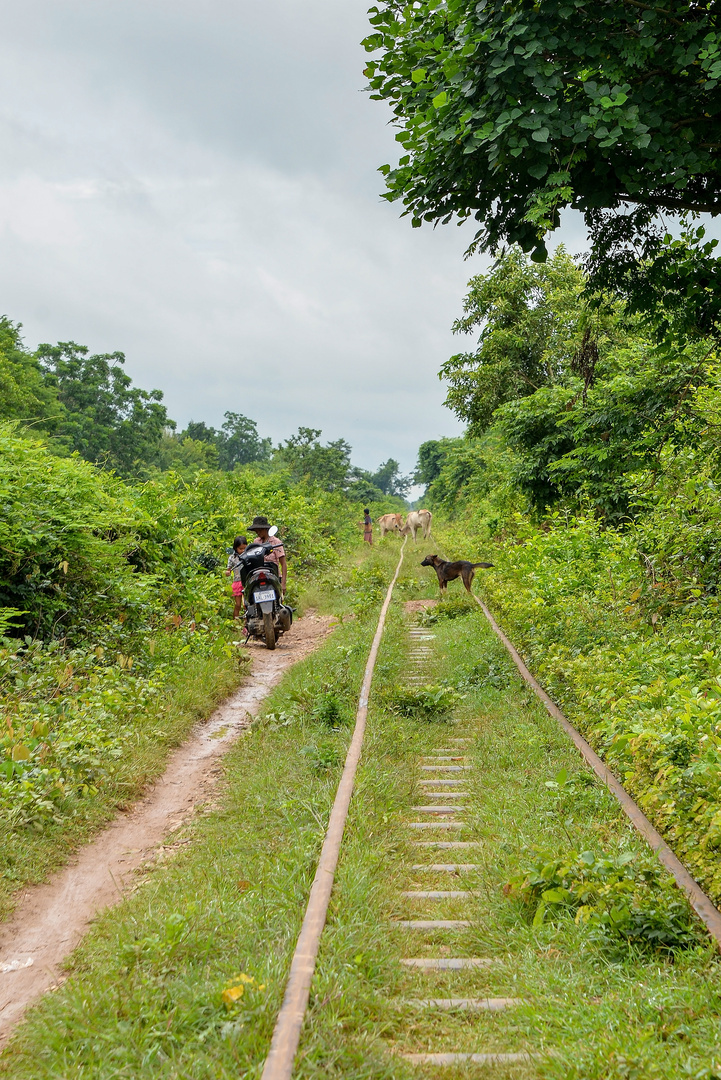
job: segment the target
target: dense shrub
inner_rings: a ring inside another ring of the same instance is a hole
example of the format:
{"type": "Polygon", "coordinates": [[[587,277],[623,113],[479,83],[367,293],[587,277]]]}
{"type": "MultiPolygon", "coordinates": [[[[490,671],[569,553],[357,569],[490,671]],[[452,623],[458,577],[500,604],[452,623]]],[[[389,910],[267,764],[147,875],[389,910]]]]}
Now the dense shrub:
{"type": "MultiPolygon", "coordinates": [[[[63,458],[50,454],[40,440],[19,437],[11,424],[0,426],[0,798],[0,819],[12,826],[39,829],[77,813],[83,800],[93,800],[142,741],[163,742],[164,705],[189,664],[208,658],[218,665],[237,665],[238,650],[233,646],[227,581],[222,573],[228,543],[260,512],[278,523],[289,561],[291,579],[335,566],[340,541],[357,534],[355,510],[341,496],[293,486],[285,474],[259,475],[250,467],[231,473],[196,473],[191,483],[171,472],[134,486],[76,456],[63,458]]],[[[318,721],[330,727],[345,721],[340,704],[329,698],[318,721]]],[[[365,601],[376,599],[377,583],[358,580],[365,601]]]]}
{"type": "Polygon", "coordinates": [[[550,531],[527,529],[523,543],[508,538],[494,556],[497,568],[482,579],[485,595],[531,667],[609,765],[694,874],[716,900],[721,899],[721,705],[721,654],[718,649],[718,610],[715,598],[658,588],[637,548],[635,534],[603,529],[591,519],[557,517],[550,531]],[[659,609],[658,593],[673,591],[675,602],[659,609]]]}

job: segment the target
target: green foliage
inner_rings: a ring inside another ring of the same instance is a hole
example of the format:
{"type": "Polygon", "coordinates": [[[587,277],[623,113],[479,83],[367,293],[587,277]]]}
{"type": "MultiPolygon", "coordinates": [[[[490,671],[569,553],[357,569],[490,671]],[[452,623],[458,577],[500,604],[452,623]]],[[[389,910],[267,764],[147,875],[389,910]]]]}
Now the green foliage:
{"type": "Polygon", "coordinates": [[[217,441],[221,468],[231,470],[238,466],[269,459],[271,451],[271,439],[260,439],[256,422],[236,412],[228,411],[224,415],[224,421],[217,441]]]}
{"type": "Polygon", "coordinates": [[[480,536],[484,542],[502,530],[515,515],[528,509],[528,500],[521,492],[515,479],[519,461],[493,427],[488,433],[478,439],[468,436],[462,438],[438,440],[433,450],[436,471],[423,498],[434,512],[440,511],[454,519],[472,517],[474,532],[474,548],[480,536]]]}
{"type": "MultiPolygon", "coordinates": [[[[603,271],[601,283],[633,291],[640,284],[639,306],[644,306],[655,283],[642,272],[628,273],[658,253],[658,213],[719,213],[718,115],[721,96],[721,38],[712,4],[690,8],[686,0],[672,0],[662,8],[605,0],[590,7],[581,0],[554,0],[535,6],[455,0],[447,5],[425,0],[412,6],[397,0],[385,0],[370,9],[373,31],[364,44],[373,56],[366,69],[372,96],[391,103],[403,152],[397,167],[383,166],[390,200],[402,200],[414,224],[472,218],[481,224],[475,243],[490,251],[515,242],[541,262],[546,258],[545,234],[557,227],[564,207],[580,209],[591,231],[596,266],[603,271]]],[[[693,310],[687,321],[702,324],[709,305],[719,312],[713,287],[718,269],[709,280],[707,255],[690,259],[688,245],[679,253],[666,244],[667,267],[657,290],[661,299],[669,283],[693,310]]]]}
{"type": "Polygon", "coordinates": [[[238,413],[227,411],[224,415],[224,423],[219,431],[203,422],[191,421],[185,430],[177,434],[168,430],[164,433],[158,452],[157,463],[162,470],[175,469],[185,473],[202,469],[210,470],[220,468],[226,471],[255,462],[268,462],[273,448],[269,438],[260,438],[256,422],[238,413]]]}
{"type": "Polygon", "coordinates": [[[21,324],[14,324],[4,315],[0,320],[0,420],[20,420],[29,421],[45,430],[52,430],[54,422],[64,411],[58,401],[56,388],[48,383],[36,358],[25,350],[20,334],[21,324]]]}
{"type": "Polygon", "coordinates": [[[322,446],[319,440],[322,431],[300,426],[296,435],[292,436],[281,445],[276,453],[277,460],[288,469],[294,480],[311,483],[327,491],[342,491],[345,487],[350,469],[350,445],[343,439],[335,440],[322,446]]]}
{"type": "Polygon", "coordinates": [[[462,419],[468,422],[470,435],[479,435],[488,427],[497,408],[506,402],[525,397],[543,386],[555,384],[568,371],[578,344],[585,313],[579,299],[583,286],[583,276],[577,264],[560,246],[552,258],[540,265],[529,262],[516,247],[503,253],[489,274],[477,274],[469,283],[469,292],[464,300],[464,316],[453,324],[454,333],[480,333],[475,352],[454,355],[442,366],[440,374],[450,384],[446,404],[462,419]]]}
{"type": "Polygon", "coordinates": [[[313,769],[317,773],[324,773],[336,767],[341,760],[341,755],[338,746],[334,743],[322,741],[318,743],[312,743],[304,747],[301,752],[307,758],[313,769]]]}
{"type": "Polygon", "coordinates": [[[287,469],[293,481],[307,484],[330,492],[345,493],[347,497],[358,503],[380,504],[385,509],[397,509],[405,507],[400,500],[405,498],[412,480],[399,474],[399,463],[392,458],[380,465],[376,473],[371,473],[350,464],[351,446],[346,440],[340,439],[321,445],[320,438],[322,431],[300,426],[296,435],[292,436],[278,447],[273,454],[274,466],[287,469]]]}
{"type": "Polygon", "coordinates": [[[721,895],[718,851],[721,846],[721,667],[717,646],[719,609],[717,597],[687,581],[663,579],[636,547],[639,534],[649,538],[644,526],[621,535],[589,518],[555,518],[549,532],[518,525],[524,542],[509,538],[494,551],[496,569],[483,576],[484,590],[498,617],[537,675],[616,774],[685,864],[717,901],[721,895]]]}
{"type": "Polygon", "coordinates": [[[172,470],[184,476],[190,476],[201,470],[209,471],[219,468],[219,454],[215,443],[189,437],[184,433],[177,435],[167,429],[161,437],[154,462],[161,471],[172,470]]]}
{"type": "Polygon", "coordinates": [[[382,463],[376,472],[370,475],[370,482],[378,488],[385,496],[394,496],[405,499],[410,489],[412,478],[401,475],[399,462],[390,457],[386,462],[382,463]]]}
{"type": "Polygon", "coordinates": [[[418,613],[418,621],[421,625],[428,626],[433,625],[442,620],[464,617],[476,613],[478,609],[474,601],[466,595],[459,595],[445,597],[432,607],[427,608],[418,613]]]}
{"type": "Polygon", "coordinates": [[[533,851],[527,858],[527,865],[506,885],[506,892],[520,899],[527,908],[535,926],[566,913],[574,913],[576,922],[585,925],[610,944],[621,942],[631,946],[662,951],[671,951],[696,947],[704,941],[701,929],[692,916],[688,905],[673,886],[663,876],[658,862],[651,856],[642,859],[629,850],[616,856],[571,850],[559,857],[545,851],[533,851]]]}
{"type": "Polygon", "coordinates": [[[384,599],[388,586],[388,580],[386,570],[382,564],[368,561],[353,569],[350,576],[350,589],[352,597],[352,610],[358,617],[364,617],[375,612],[379,603],[384,599]]]}
{"type": "MultiPolygon", "coordinates": [[[[112,788],[140,743],[163,744],[169,699],[182,673],[205,660],[237,672],[241,653],[232,645],[228,585],[222,574],[226,544],[260,512],[279,524],[289,560],[291,577],[336,565],[338,544],[356,536],[353,510],[339,496],[297,489],[283,473],[260,476],[248,468],[229,473],[199,473],[189,482],[172,472],[133,486],[77,457],[56,457],[37,439],[19,438],[11,424],[0,426],[0,634],[13,635],[0,640],[0,817],[8,828],[40,830],[90,815],[94,800],[112,788]]],[[[314,721],[330,729],[347,722],[347,704],[331,685],[316,696],[314,721]]]]}
{"type": "Polygon", "coordinates": [[[71,452],[75,451],[90,462],[106,465],[127,476],[136,472],[140,464],[152,459],[163,432],[169,421],[160,390],[145,391],[132,385],[132,380],[122,369],[125,359],[123,352],[89,356],[89,350],[72,342],[63,342],[56,345],[40,345],[36,354],[48,384],[56,390],[58,399],[64,408],[63,415],[54,430],[58,445],[71,452]]]}
{"type": "MultiPolygon", "coordinates": [[[[466,438],[426,446],[430,498],[439,506],[453,513],[458,503],[493,496],[498,526],[519,503],[509,497],[508,483],[539,512],[562,501],[575,507],[589,504],[609,522],[621,522],[633,515],[638,495],[665,466],[662,451],[695,444],[708,426],[709,407],[698,407],[699,394],[718,387],[714,356],[706,341],[671,350],[651,345],[640,332],[638,325],[616,306],[592,314],[579,301],[584,277],[564,251],[540,269],[512,250],[491,274],[474,278],[465,304],[467,319],[456,324],[456,328],[482,326],[478,352],[451,358],[440,372],[450,383],[448,402],[460,417],[471,421],[466,438]],[[490,442],[476,441],[473,436],[487,429],[490,442]]],[[[495,522],[488,506],[489,525],[495,522]]]]}
{"type": "Polygon", "coordinates": [[[445,684],[430,684],[426,686],[415,688],[399,686],[385,691],[382,696],[384,706],[390,711],[400,716],[428,720],[449,719],[451,712],[463,701],[463,696],[453,688],[445,684]]]}

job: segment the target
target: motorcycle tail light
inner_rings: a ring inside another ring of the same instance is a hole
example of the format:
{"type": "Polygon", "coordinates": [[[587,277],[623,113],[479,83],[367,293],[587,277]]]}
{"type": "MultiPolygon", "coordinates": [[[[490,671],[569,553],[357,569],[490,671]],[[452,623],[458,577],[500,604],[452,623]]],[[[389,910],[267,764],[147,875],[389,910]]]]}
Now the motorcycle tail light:
{"type": "Polygon", "coordinates": [[[259,584],[265,586],[267,583],[267,579],[265,575],[261,573],[259,576],[258,581],[259,584]]]}

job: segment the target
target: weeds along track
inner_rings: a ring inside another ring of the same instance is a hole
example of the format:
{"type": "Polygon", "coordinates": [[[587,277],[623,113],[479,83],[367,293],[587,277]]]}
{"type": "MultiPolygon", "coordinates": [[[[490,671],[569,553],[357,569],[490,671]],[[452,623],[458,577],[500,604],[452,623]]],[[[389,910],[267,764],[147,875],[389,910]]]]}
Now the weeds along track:
{"type": "MultiPolygon", "coordinates": [[[[513,924],[497,885],[504,871],[493,864],[499,823],[515,809],[503,784],[526,785],[524,777],[543,776],[544,759],[556,754],[575,759],[566,734],[621,806],[637,833],[649,844],[694,907],[716,944],[721,944],[721,916],[632,800],[534,679],[485,606],[477,601],[524,679],[562,729],[531,748],[492,749],[477,716],[425,726],[416,753],[405,757],[399,782],[409,795],[403,819],[387,826],[397,837],[387,847],[379,926],[396,971],[375,974],[375,1006],[363,1005],[384,1049],[378,1057],[378,1039],[368,1041],[367,1061],[327,1066],[328,1038],[311,1028],[323,1026],[314,1007],[300,1059],[297,1055],[328,911],[365,730],[370,687],[388,610],[403,560],[403,549],[385,599],[365,672],[353,734],[261,1080],[288,1080],[294,1075],[373,1076],[381,1077],[490,1075],[497,1077],[674,1077],[700,1063],[699,1070],[683,1073],[706,1078],[718,1075],[711,1054],[718,1040],[719,1007],[713,1005],[679,1059],[669,1047],[667,1030],[657,1027],[660,1068],[649,1055],[649,1024],[643,1011],[647,995],[663,991],[662,1011],[674,1012],[671,989],[685,1000],[704,993],[718,972],[716,948],[699,945],[706,958],[687,970],[685,983],[671,967],[637,953],[621,973],[600,977],[597,969],[608,965],[602,959],[589,977],[586,945],[576,921],[557,933],[537,919],[521,927],[513,924]],[[549,963],[566,952],[579,954],[579,962],[549,974],[549,963]],[[645,1042],[648,1071],[634,1065],[633,1048],[645,1042]],[[637,1024],[623,998],[640,1010],[637,1024]],[[313,1042],[324,1049],[314,1058],[313,1042]],[[709,1024],[717,1033],[707,1039],[709,1024]]],[[[442,673],[448,656],[440,654],[433,626],[413,624],[407,632],[409,648],[398,685],[412,694],[429,686],[429,672],[442,673]]],[[[596,830],[607,839],[614,830],[635,857],[643,858],[643,846],[627,831],[603,788],[593,787],[598,819],[579,822],[579,846],[596,830]]],[[[543,827],[540,809],[520,791],[524,820],[505,821],[506,835],[543,827]]],[[[321,987],[331,980],[333,944],[318,976],[321,987]]],[[[348,889],[348,874],[335,901],[341,909],[348,889]]],[[[576,757],[580,788],[590,782],[576,757]]],[[[575,827],[569,816],[561,825],[566,833],[575,827]]],[[[560,786],[556,781],[541,781],[547,789],[560,786]]],[[[333,996],[329,991],[320,1002],[325,1007],[333,996]]]]}

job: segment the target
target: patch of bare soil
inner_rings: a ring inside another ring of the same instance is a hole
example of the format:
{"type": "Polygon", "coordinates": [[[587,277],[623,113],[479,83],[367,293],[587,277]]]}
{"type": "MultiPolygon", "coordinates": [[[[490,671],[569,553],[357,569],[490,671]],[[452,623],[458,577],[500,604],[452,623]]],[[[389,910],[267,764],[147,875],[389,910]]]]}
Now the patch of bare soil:
{"type": "Polygon", "coordinates": [[[0,928],[0,1047],[32,1001],[63,980],[63,960],[81,940],[97,913],[119,902],[137,881],[136,871],[172,847],[172,838],[166,846],[162,842],[185,823],[199,804],[206,804],[222,771],[221,758],[250,724],[262,702],[287,669],[318,647],[332,629],[332,618],[309,613],[295,623],[288,635],[281,638],[274,652],[255,642],[246,646],[252,657],[251,673],[237,691],[203,723],[198,726],[188,740],[171,755],[165,773],[136,805],[118,816],[96,839],[82,848],[70,863],[46,883],[30,888],[21,898],[15,915],[0,928]]]}
{"type": "Polygon", "coordinates": [[[437,605],[438,601],[435,599],[419,599],[417,600],[409,600],[404,603],[404,609],[407,614],[413,614],[425,609],[431,608],[437,605]]]}

